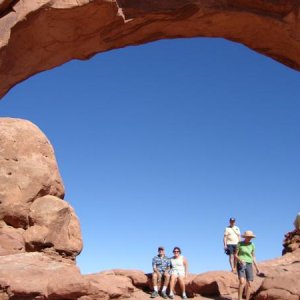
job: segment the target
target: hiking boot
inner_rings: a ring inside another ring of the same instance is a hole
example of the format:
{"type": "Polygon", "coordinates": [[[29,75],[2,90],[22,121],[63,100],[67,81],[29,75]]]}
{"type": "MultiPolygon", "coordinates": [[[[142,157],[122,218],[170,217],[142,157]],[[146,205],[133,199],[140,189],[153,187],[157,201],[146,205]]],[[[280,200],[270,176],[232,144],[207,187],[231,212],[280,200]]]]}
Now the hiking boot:
{"type": "Polygon", "coordinates": [[[184,295],[183,294],[182,299],[187,299],[187,297],[188,296],[184,295]]]}
{"type": "Polygon", "coordinates": [[[170,300],[171,299],[174,299],[174,295],[169,295],[170,300]]]}
{"type": "Polygon", "coordinates": [[[151,295],[151,298],[154,298],[160,295],[158,293],[157,291],[153,291],[151,295]]]}
{"type": "Polygon", "coordinates": [[[167,299],[167,295],[166,292],[162,291],[161,294],[162,298],[167,299]]]}

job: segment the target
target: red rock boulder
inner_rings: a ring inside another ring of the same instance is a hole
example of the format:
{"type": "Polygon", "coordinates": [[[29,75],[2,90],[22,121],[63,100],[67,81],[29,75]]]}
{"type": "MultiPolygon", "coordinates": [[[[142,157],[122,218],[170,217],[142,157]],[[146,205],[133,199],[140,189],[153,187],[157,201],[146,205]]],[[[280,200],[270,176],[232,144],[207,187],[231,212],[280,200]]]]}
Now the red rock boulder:
{"type": "Polygon", "coordinates": [[[82,251],[82,241],[79,221],[72,207],[66,202],[56,197],[48,195],[35,200],[30,207],[29,218],[29,227],[23,234],[27,251],[40,251],[47,248],[50,248],[65,256],[69,256],[74,258],[82,251]]]}
{"type": "Polygon", "coordinates": [[[5,118],[0,118],[0,143],[1,145],[0,158],[1,169],[0,174],[0,220],[2,220],[8,225],[18,228],[27,228],[29,224],[29,219],[28,219],[30,207],[34,200],[45,195],[52,195],[62,199],[64,196],[64,188],[57,165],[53,149],[47,138],[35,125],[30,122],[25,120],[5,118]]]}

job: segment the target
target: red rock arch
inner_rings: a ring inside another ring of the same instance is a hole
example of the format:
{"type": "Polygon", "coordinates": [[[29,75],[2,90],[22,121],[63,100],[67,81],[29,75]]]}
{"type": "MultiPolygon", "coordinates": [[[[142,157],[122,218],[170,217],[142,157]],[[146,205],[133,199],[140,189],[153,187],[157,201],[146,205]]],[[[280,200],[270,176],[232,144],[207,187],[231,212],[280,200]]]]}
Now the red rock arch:
{"type": "Polygon", "coordinates": [[[98,53],[130,45],[136,45],[167,38],[208,37],[222,37],[229,40],[241,43],[254,50],[272,58],[296,70],[300,70],[300,28],[299,13],[300,3],[296,0],[211,0],[204,1],[198,0],[167,0],[163,1],[143,0],[41,0],[2,0],[0,4],[0,97],[4,96],[14,85],[39,72],[53,68],[73,59],[87,59],[98,53]]]}

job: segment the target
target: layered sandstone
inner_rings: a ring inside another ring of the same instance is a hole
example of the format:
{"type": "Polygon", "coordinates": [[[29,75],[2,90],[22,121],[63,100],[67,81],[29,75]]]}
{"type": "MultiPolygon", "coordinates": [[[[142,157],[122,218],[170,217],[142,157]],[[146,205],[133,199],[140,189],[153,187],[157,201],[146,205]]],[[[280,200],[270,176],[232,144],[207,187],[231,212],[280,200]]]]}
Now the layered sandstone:
{"type": "Polygon", "coordinates": [[[53,68],[73,59],[87,59],[98,53],[130,45],[136,45],[167,38],[208,37],[220,37],[243,44],[256,51],[272,58],[296,70],[300,70],[300,18],[299,12],[300,2],[296,0],[211,0],[207,1],[193,0],[168,0],[160,1],[138,0],[16,0],[0,0],[0,97],[4,96],[14,85],[39,72],[53,68]]]}

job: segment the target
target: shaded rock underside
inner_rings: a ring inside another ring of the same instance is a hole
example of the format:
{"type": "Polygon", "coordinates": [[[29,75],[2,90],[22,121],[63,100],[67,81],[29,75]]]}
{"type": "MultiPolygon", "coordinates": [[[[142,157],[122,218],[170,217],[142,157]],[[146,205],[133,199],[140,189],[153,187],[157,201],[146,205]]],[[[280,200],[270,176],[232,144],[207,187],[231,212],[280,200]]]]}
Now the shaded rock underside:
{"type": "Polygon", "coordinates": [[[4,96],[14,85],[39,72],[53,68],[73,59],[87,59],[98,53],[130,45],[136,45],[167,38],[210,37],[222,37],[229,40],[241,43],[254,50],[272,58],[296,70],[300,70],[300,42],[299,1],[293,0],[180,0],[153,1],[147,0],[42,0],[0,0],[0,97],[4,96]]]}

